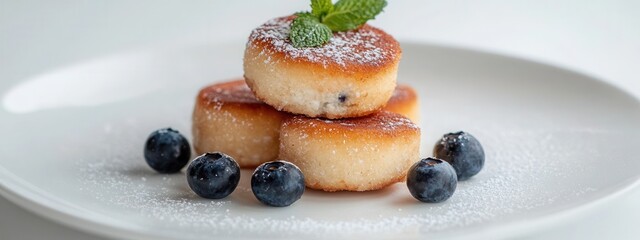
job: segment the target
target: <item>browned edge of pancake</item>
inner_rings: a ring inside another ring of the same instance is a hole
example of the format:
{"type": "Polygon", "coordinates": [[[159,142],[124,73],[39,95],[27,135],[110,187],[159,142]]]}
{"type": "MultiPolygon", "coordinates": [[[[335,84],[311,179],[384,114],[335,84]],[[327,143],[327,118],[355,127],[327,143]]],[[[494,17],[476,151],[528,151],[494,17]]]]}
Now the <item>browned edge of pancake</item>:
{"type": "Polygon", "coordinates": [[[285,120],[283,124],[308,134],[316,134],[342,136],[345,131],[350,134],[354,133],[369,137],[373,136],[386,137],[395,137],[409,133],[419,133],[420,130],[418,126],[405,116],[396,113],[385,111],[380,111],[364,117],[340,119],[333,119],[313,118],[297,115],[285,120]]]}

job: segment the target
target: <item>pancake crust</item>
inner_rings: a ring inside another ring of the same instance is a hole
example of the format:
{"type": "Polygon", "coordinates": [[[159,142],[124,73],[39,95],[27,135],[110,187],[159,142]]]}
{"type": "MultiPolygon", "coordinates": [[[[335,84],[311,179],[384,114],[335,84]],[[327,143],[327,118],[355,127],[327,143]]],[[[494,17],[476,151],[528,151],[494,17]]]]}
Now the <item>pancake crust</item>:
{"type": "Polygon", "coordinates": [[[271,20],[252,31],[246,47],[244,59],[244,72],[248,84],[258,98],[279,110],[315,117],[324,117],[333,119],[368,115],[383,107],[390,98],[396,82],[398,64],[402,53],[398,42],[392,37],[381,30],[365,24],[357,30],[335,33],[330,42],[320,47],[310,48],[294,48],[288,38],[291,21],[296,17],[290,16],[271,20]]]}
{"type": "Polygon", "coordinates": [[[301,116],[294,116],[285,120],[282,126],[280,134],[280,151],[279,158],[289,161],[297,165],[304,173],[307,187],[327,191],[366,191],[379,189],[403,180],[409,167],[419,159],[420,129],[406,117],[395,113],[381,111],[365,117],[335,120],[312,118],[301,116]]]}

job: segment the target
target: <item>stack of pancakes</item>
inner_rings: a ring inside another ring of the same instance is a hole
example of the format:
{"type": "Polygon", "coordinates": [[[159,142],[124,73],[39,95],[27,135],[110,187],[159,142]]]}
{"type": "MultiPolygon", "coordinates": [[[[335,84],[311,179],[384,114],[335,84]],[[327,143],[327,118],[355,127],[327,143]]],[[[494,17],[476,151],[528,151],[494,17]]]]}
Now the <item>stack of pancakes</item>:
{"type": "Polygon", "coordinates": [[[401,55],[400,46],[394,38],[379,29],[366,25],[352,31],[335,33],[331,41],[320,47],[310,48],[294,48],[288,38],[291,22],[295,16],[273,19],[253,30],[247,44],[244,59],[244,79],[215,84],[202,89],[198,95],[193,115],[193,142],[197,154],[214,151],[224,152],[235,158],[241,167],[255,167],[265,162],[278,159],[292,162],[304,172],[307,187],[328,191],[363,191],[379,189],[404,179],[408,168],[419,159],[420,130],[417,126],[418,108],[416,92],[409,86],[396,84],[398,65],[401,55]]]}

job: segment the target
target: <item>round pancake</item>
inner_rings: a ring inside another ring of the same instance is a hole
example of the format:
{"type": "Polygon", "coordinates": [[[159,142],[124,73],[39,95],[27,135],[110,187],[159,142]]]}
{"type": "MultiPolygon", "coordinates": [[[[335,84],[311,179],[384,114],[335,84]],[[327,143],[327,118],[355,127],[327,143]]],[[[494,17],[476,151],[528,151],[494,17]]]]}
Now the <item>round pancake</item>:
{"type": "Polygon", "coordinates": [[[419,160],[420,130],[411,120],[399,114],[383,111],[365,117],[333,120],[295,116],[286,119],[283,123],[280,134],[280,151],[279,158],[294,163],[303,171],[307,187],[327,191],[366,191],[379,189],[400,181],[404,180],[408,169],[413,163],[419,160]]]}
{"type": "Polygon", "coordinates": [[[192,132],[193,136],[193,143],[197,156],[206,152],[220,151],[227,154],[234,158],[241,167],[255,167],[265,162],[275,160],[278,155],[280,126],[283,119],[290,115],[287,113],[278,111],[266,104],[256,99],[244,80],[237,80],[212,85],[204,88],[198,94],[193,114],[192,132]]]}
{"type": "Polygon", "coordinates": [[[256,97],[279,110],[308,116],[335,119],[368,115],[382,108],[390,98],[396,85],[398,65],[401,55],[400,45],[394,38],[383,31],[365,24],[358,29],[346,32],[337,32],[329,42],[322,46],[311,48],[294,48],[289,39],[290,23],[296,16],[290,16],[273,19],[253,30],[247,43],[244,58],[244,76],[256,97]]]}

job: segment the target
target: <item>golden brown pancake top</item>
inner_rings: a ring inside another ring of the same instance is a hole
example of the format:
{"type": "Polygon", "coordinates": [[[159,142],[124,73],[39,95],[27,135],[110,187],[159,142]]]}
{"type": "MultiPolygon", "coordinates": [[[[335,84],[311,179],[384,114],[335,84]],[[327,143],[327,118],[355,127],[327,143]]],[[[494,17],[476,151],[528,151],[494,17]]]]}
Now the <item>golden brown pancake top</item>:
{"type": "Polygon", "coordinates": [[[266,61],[278,61],[282,60],[319,65],[327,69],[336,68],[342,70],[357,71],[361,72],[381,69],[398,62],[401,55],[400,45],[392,36],[379,29],[366,24],[357,29],[344,32],[335,32],[331,40],[322,46],[309,48],[295,48],[289,39],[290,26],[295,16],[288,16],[273,19],[253,30],[249,38],[248,47],[256,47],[264,50],[261,54],[268,53],[277,57],[266,61]]]}
{"type": "Polygon", "coordinates": [[[207,104],[230,103],[243,103],[260,104],[264,104],[257,99],[253,93],[249,88],[243,78],[239,80],[237,80],[215,84],[206,87],[201,90],[198,96],[199,100],[203,103],[207,104]]]}
{"type": "Polygon", "coordinates": [[[399,114],[386,111],[380,111],[364,117],[336,119],[311,118],[298,115],[284,121],[284,126],[294,127],[308,134],[320,134],[341,135],[344,133],[359,133],[377,135],[394,136],[408,132],[419,132],[419,127],[409,119],[399,114]]]}

